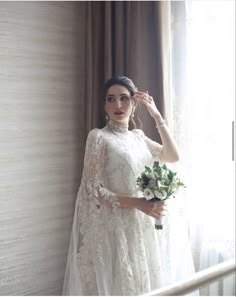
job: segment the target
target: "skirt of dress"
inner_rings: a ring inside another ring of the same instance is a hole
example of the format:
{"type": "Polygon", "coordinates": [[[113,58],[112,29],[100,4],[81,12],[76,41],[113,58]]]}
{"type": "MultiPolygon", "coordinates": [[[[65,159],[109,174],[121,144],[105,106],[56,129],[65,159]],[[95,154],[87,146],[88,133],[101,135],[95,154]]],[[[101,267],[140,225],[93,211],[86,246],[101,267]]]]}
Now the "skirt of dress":
{"type": "MultiPolygon", "coordinates": [[[[63,290],[63,295],[115,296],[129,296],[140,295],[186,278],[195,273],[188,236],[187,228],[184,220],[177,210],[175,203],[169,205],[169,209],[168,216],[164,217],[163,222],[163,230],[157,230],[154,228],[155,220],[137,210],[121,209],[109,209],[105,206],[99,208],[90,217],[90,212],[85,203],[79,210],[77,202],[76,206],[71,237],[63,290]],[[83,224],[80,222],[84,220],[83,224]]],[[[192,294],[197,296],[197,291],[192,294]]]]}

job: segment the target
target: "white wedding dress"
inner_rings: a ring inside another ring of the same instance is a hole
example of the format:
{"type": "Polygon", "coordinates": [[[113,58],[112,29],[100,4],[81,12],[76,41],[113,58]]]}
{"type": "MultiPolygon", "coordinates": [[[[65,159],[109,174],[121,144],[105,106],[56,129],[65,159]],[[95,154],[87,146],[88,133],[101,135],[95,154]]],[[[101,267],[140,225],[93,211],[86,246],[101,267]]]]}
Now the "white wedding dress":
{"type": "Polygon", "coordinates": [[[193,264],[186,226],[179,210],[178,205],[181,199],[173,199],[175,203],[169,202],[167,215],[164,219],[164,230],[158,230],[154,229],[154,219],[135,209],[121,209],[114,193],[126,194],[136,197],[142,197],[136,187],[136,179],[144,169],[144,166],[152,166],[154,161],[159,161],[162,146],[146,137],[142,131],[137,129],[131,131],[126,127],[121,127],[110,121],[107,126],[102,129],[95,129],[90,132],[87,139],[83,175],[76,203],[66,270],[64,280],[63,295],[118,295],[122,296],[133,295],[139,295],[161,287],[178,280],[183,279],[194,273],[193,264]]]}

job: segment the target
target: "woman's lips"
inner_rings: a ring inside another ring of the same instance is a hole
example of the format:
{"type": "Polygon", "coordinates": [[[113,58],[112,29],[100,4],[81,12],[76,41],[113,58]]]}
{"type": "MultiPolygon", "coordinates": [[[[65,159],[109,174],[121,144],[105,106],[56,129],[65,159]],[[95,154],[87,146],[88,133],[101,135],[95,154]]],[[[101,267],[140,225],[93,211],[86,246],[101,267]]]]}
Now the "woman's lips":
{"type": "Polygon", "coordinates": [[[113,114],[118,115],[122,115],[124,113],[122,112],[116,112],[113,114]]]}

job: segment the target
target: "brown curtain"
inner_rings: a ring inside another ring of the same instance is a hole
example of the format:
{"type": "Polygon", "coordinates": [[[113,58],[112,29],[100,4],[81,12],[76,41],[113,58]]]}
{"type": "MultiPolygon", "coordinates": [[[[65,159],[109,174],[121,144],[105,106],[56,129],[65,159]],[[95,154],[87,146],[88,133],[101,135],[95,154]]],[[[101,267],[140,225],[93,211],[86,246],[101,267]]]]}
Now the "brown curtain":
{"type": "MultiPolygon", "coordinates": [[[[86,22],[85,26],[86,34],[85,48],[86,52],[86,69],[85,73],[86,81],[85,92],[86,96],[85,113],[87,118],[86,123],[86,133],[94,127],[103,127],[105,123],[103,104],[103,98],[101,98],[101,92],[104,81],[115,75],[125,75],[131,78],[140,90],[147,91],[155,98],[158,107],[164,118],[170,123],[170,118],[167,114],[171,111],[169,90],[170,88],[169,71],[170,51],[170,15],[169,2],[155,1],[107,1],[95,2],[91,1],[83,4],[86,5],[86,22]]],[[[160,141],[156,132],[154,121],[147,114],[144,106],[139,112],[143,125],[143,129],[148,136],[160,141]]]]}

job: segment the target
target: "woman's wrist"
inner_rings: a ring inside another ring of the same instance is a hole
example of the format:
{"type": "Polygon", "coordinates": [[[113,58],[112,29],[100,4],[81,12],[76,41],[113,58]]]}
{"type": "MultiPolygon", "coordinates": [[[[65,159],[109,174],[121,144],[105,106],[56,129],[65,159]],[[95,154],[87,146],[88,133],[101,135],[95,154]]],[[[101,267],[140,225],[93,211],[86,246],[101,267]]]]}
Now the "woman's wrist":
{"type": "Polygon", "coordinates": [[[139,210],[142,210],[144,205],[147,201],[145,198],[135,198],[136,200],[136,207],[135,208],[139,210]]]}
{"type": "Polygon", "coordinates": [[[157,115],[159,116],[155,116],[154,118],[156,125],[157,128],[160,128],[164,126],[165,125],[165,121],[161,115],[157,115]]]}
{"type": "Polygon", "coordinates": [[[164,119],[162,121],[157,123],[156,121],[156,128],[158,128],[158,129],[163,127],[166,123],[164,119]]]}
{"type": "Polygon", "coordinates": [[[152,116],[155,121],[155,122],[159,122],[163,120],[163,118],[160,112],[158,111],[156,112],[152,115],[152,116]]]}
{"type": "Polygon", "coordinates": [[[117,195],[117,200],[119,201],[120,207],[121,208],[138,209],[141,207],[142,207],[143,203],[142,198],[138,198],[126,195],[118,194],[117,195]]]}

